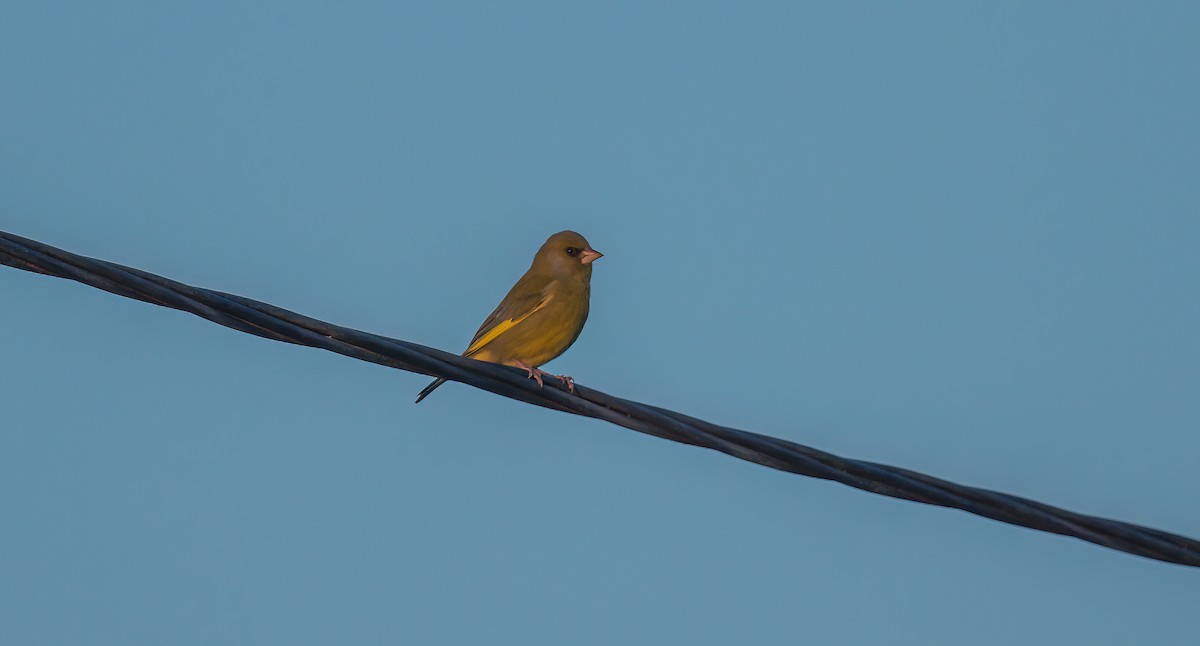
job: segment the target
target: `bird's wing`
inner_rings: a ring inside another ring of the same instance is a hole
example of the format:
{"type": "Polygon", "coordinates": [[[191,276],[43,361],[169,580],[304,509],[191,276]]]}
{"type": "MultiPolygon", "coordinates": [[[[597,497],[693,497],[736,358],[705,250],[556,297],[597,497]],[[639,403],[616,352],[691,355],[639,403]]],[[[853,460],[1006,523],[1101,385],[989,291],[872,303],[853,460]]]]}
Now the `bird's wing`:
{"type": "Polygon", "coordinates": [[[544,290],[548,281],[542,277],[527,274],[513,287],[500,304],[484,322],[476,333],[464,355],[470,357],[500,336],[548,304],[552,296],[544,290]]]}

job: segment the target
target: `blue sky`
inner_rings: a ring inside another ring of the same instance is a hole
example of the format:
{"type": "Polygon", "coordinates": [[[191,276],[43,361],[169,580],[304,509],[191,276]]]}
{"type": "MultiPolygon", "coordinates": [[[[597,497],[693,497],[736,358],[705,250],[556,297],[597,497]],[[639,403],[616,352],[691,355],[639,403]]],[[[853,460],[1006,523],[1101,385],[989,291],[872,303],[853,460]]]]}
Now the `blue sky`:
{"type": "MultiPolygon", "coordinates": [[[[1200,10],[1192,3],[342,3],[64,3],[11,4],[0,11],[0,229],[199,285],[245,295],[338,323],[458,351],[552,232],[573,227],[607,255],[596,264],[591,318],[578,344],[549,367],[594,388],[851,456],[886,462],[1087,512],[1200,537],[1196,457],[1200,452],[1200,119],[1200,10]]],[[[781,473],[451,384],[413,407],[426,378],[235,333],[198,319],[63,281],[1,268],[0,384],[0,642],[19,644],[735,643],[1054,644],[1194,644],[1198,573],[1066,539],[781,473]]]]}

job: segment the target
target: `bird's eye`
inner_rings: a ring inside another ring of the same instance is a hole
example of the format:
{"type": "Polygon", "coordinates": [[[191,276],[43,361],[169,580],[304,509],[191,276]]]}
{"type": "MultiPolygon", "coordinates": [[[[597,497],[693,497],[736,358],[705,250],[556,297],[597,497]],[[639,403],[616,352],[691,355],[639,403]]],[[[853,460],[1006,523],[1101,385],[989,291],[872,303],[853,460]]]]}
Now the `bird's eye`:
{"type": "Polygon", "coordinates": [[[566,249],[566,253],[571,256],[575,256],[577,254],[578,250],[577,248],[573,247],[569,247],[567,248],[566,249]]]}

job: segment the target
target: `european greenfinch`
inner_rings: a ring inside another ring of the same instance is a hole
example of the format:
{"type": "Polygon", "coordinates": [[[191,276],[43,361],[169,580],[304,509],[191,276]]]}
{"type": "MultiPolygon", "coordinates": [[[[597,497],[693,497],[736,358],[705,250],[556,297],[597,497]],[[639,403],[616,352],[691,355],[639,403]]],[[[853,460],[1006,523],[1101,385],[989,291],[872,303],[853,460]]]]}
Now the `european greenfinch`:
{"type": "MultiPolygon", "coordinates": [[[[539,367],[557,357],[569,348],[579,336],[588,316],[592,265],[602,254],[592,248],[584,236],[572,231],[562,231],[551,236],[536,253],[531,266],[479,328],[463,356],[479,360],[522,368],[541,386],[546,375],[539,367]]],[[[447,380],[439,377],[421,391],[416,400],[417,404],[447,380]]],[[[574,385],[572,377],[555,376],[573,392],[574,385]]]]}

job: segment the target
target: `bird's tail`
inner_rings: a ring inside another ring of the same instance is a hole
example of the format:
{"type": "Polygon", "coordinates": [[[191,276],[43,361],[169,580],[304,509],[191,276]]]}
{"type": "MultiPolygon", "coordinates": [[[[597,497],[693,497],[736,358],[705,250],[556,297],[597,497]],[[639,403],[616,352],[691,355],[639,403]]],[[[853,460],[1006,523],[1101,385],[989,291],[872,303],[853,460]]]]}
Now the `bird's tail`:
{"type": "Polygon", "coordinates": [[[426,397],[436,389],[448,380],[441,378],[436,379],[422,390],[419,393],[415,403],[419,403],[426,397]]]}

